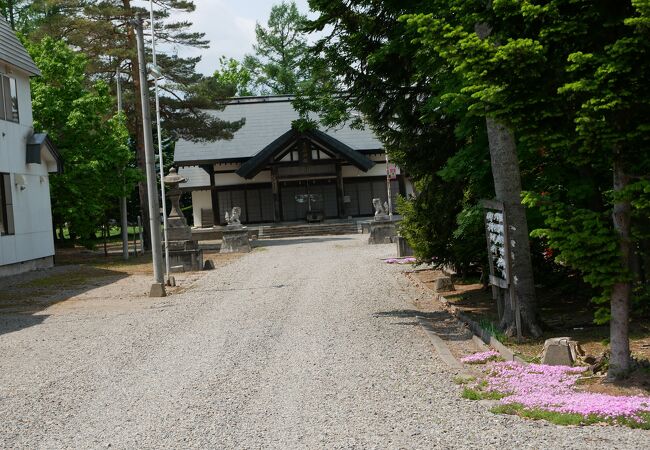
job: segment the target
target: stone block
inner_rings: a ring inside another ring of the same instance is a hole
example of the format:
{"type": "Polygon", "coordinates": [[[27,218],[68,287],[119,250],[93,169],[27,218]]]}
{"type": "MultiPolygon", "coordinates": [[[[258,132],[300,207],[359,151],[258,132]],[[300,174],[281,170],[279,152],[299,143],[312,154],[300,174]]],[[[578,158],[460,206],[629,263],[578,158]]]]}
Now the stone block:
{"type": "Polygon", "coordinates": [[[236,229],[224,229],[223,232],[222,242],[221,246],[220,253],[246,253],[252,250],[250,243],[248,230],[244,227],[236,229]]]}
{"type": "Polygon", "coordinates": [[[163,283],[153,283],[151,286],[150,290],[149,297],[166,297],[166,293],[165,288],[163,283]]]}
{"type": "Polygon", "coordinates": [[[395,240],[397,248],[397,257],[401,257],[400,258],[414,255],[413,249],[409,245],[405,238],[396,235],[395,240]]]}
{"type": "Polygon", "coordinates": [[[396,236],[396,228],[393,222],[378,221],[370,222],[370,234],[368,242],[370,244],[380,244],[391,243],[393,238],[396,236]]]}
{"type": "Polygon", "coordinates": [[[192,239],[191,231],[190,227],[168,227],[167,234],[168,240],[173,241],[186,241],[192,239]]]}
{"type": "Polygon", "coordinates": [[[454,291],[455,289],[454,285],[451,278],[449,277],[440,277],[435,280],[434,285],[434,291],[437,292],[441,292],[454,291]]]}
{"type": "Polygon", "coordinates": [[[169,250],[170,267],[182,266],[181,272],[190,271],[200,271],[203,267],[203,250],[198,248],[195,242],[191,241],[186,241],[186,243],[182,244],[178,241],[170,241],[169,250]]]}
{"type": "Polygon", "coordinates": [[[574,363],[577,356],[578,347],[577,342],[568,337],[548,338],[544,344],[544,349],[542,355],[542,364],[551,365],[573,366],[574,363]]]}

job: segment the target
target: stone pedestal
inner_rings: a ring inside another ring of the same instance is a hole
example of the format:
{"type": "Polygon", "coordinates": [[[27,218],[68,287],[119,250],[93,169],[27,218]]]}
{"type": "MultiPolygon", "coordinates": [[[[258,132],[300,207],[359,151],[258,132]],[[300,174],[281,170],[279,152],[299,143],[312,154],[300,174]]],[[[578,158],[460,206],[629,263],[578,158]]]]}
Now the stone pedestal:
{"type": "Polygon", "coordinates": [[[222,243],[220,253],[246,253],[252,250],[249,239],[248,229],[245,227],[236,227],[232,228],[226,227],[223,231],[222,243]]]}
{"type": "Polygon", "coordinates": [[[395,239],[397,248],[397,257],[401,257],[400,258],[414,255],[414,251],[409,245],[405,238],[396,235],[395,239]]]}
{"type": "Polygon", "coordinates": [[[560,337],[558,338],[550,338],[545,341],[542,359],[542,364],[551,365],[574,366],[573,365],[577,357],[577,342],[568,337],[560,337]]]}
{"type": "Polygon", "coordinates": [[[173,269],[172,272],[177,271],[201,271],[203,268],[203,251],[198,247],[198,243],[195,241],[175,241],[169,240],[169,266],[173,269]]]}
{"type": "Polygon", "coordinates": [[[370,234],[368,242],[370,244],[379,244],[392,243],[396,234],[396,228],[394,223],[389,221],[375,221],[370,223],[370,234]]]}

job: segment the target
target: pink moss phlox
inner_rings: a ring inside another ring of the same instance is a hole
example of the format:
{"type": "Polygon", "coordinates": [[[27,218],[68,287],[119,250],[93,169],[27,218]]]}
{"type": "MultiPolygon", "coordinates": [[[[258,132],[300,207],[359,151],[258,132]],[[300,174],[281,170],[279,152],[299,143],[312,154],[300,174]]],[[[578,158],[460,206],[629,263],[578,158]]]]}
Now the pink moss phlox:
{"type": "Polygon", "coordinates": [[[493,350],[489,350],[491,351],[481,352],[476,353],[460,358],[461,362],[469,364],[483,364],[489,361],[500,357],[499,353],[493,350]]]}
{"type": "Polygon", "coordinates": [[[416,258],[411,257],[408,257],[404,258],[388,258],[384,260],[386,263],[391,264],[405,264],[414,263],[416,262],[416,258]]]}
{"type": "Polygon", "coordinates": [[[650,397],[644,396],[618,396],[577,391],[576,383],[581,373],[587,369],[583,367],[551,366],[538,364],[524,365],[514,362],[498,362],[490,365],[487,370],[487,385],[484,389],[490,392],[497,392],[508,395],[499,401],[504,404],[520,404],[529,409],[539,409],[561,413],[575,413],[585,417],[596,416],[606,419],[624,418],[641,422],[640,413],[650,413],[650,397]]]}

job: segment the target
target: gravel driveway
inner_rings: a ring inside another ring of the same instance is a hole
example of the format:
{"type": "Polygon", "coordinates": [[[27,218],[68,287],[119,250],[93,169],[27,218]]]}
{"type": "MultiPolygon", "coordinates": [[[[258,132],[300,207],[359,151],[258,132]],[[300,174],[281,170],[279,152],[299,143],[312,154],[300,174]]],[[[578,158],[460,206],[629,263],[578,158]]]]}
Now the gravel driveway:
{"type": "Polygon", "coordinates": [[[70,306],[42,310],[39,317],[0,316],[0,444],[4,447],[63,448],[323,448],[647,448],[650,432],[613,427],[570,428],[489,413],[482,404],[461,399],[452,375],[437,356],[410,313],[414,291],[398,268],[379,261],[393,254],[393,245],[366,246],[367,235],[346,236],[279,240],[201,278],[193,288],[177,296],[157,300],[143,299],[128,306],[92,308],[70,306]]]}

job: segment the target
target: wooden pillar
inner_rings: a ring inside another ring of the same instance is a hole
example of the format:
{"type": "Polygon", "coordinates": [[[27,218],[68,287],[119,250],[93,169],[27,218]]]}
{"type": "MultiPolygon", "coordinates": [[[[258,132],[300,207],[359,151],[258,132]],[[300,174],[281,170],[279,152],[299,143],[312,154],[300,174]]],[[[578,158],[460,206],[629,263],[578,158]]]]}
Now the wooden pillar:
{"type": "Polygon", "coordinates": [[[346,218],[346,215],[344,199],[344,187],[342,173],[342,167],[340,164],[336,164],[336,190],[338,213],[338,218],[346,218]]]}
{"type": "Polygon", "coordinates": [[[218,191],[216,185],[214,165],[210,165],[210,177],[211,195],[211,199],[213,218],[213,225],[216,226],[220,225],[221,219],[219,210],[218,191]]]}
{"type": "Polygon", "coordinates": [[[278,178],[278,168],[274,166],[271,169],[271,174],[272,192],[274,207],[274,222],[280,222],[282,219],[282,212],[281,203],[280,188],[278,178]]]}

